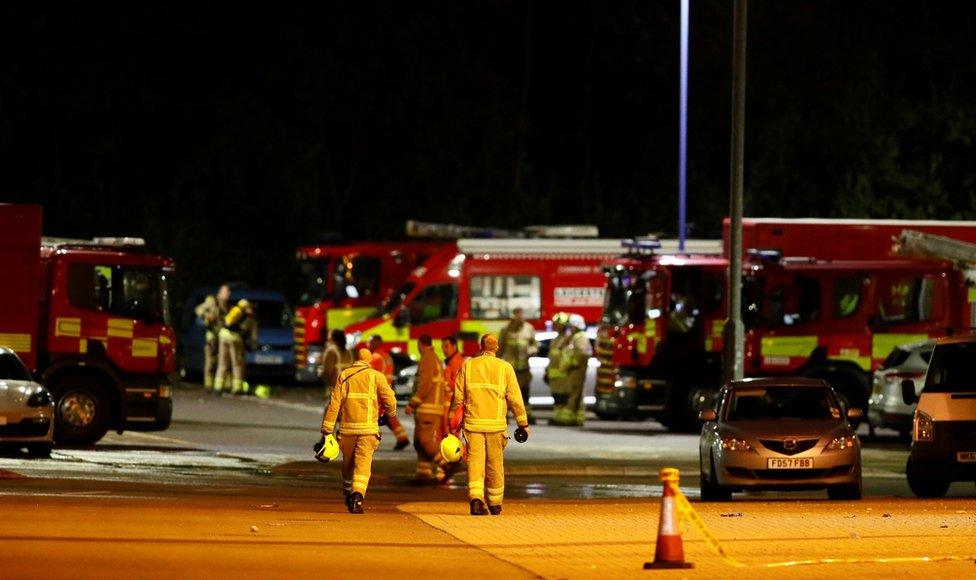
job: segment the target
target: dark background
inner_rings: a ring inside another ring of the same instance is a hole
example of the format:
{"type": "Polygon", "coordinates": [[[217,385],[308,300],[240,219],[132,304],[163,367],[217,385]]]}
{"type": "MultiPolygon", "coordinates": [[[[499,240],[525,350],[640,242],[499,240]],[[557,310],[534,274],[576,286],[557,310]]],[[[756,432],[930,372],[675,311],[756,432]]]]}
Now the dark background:
{"type": "MultiPolygon", "coordinates": [[[[130,235],[146,237],[155,250],[176,257],[183,289],[229,278],[296,291],[295,247],[332,231],[357,239],[397,239],[407,218],[501,227],[573,222],[597,224],[604,235],[675,234],[677,217],[677,153],[678,1],[524,1],[267,3],[257,9],[236,3],[3,3],[0,7],[0,200],[43,204],[46,234],[63,236],[130,235]]],[[[746,157],[746,215],[976,219],[976,5],[951,2],[751,0],[749,18],[746,157]]],[[[692,1],[689,169],[689,216],[695,237],[717,236],[728,201],[732,1],[692,1]]]]}

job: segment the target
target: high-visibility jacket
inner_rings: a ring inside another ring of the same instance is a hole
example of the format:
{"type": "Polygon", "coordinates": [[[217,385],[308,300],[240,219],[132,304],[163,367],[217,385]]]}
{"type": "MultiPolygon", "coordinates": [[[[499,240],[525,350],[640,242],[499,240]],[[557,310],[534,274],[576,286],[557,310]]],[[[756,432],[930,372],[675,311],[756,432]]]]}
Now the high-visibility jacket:
{"type": "Polygon", "coordinates": [[[445,395],[443,371],[441,363],[432,347],[420,346],[420,358],[416,380],[416,390],[410,402],[410,406],[414,408],[418,414],[423,414],[443,416],[445,410],[445,395]]]}
{"type": "Polygon", "coordinates": [[[394,377],[394,362],[392,356],[384,349],[377,348],[372,354],[372,368],[384,374],[389,384],[393,385],[394,377]]]}
{"type": "Polygon", "coordinates": [[[572,369],[585,368],[592,354],[592,346],[584,330],[576,330],[572,335],[567,345],[565,345],[562,351],[563,361],[563,368],[568,370],[572,369]]]}
{"type": "Polygon", "coordinates": [[[358,361],[341,372],[333,389],[330,401],[323,420],[322,429],[325,433],[335,431],[336,422],[341,411],[342,417],[340,428],[341,433],[351,435],[365,435],[378,434],[378,402],[382,402],[389,417],[395,417],[397,406],[394,392],[383,374],[373,369],[366,362],[358,361]]]}
{"type": "Polygon", "coordinates": [[[549,356],[549,362],[546,372],[550,379],[562,379],[566,374],[566,369],[565,365],[566,359],[564,355],[564,350],[568,348],[571,341],[570,337],[564,333],[560,333],[550,341],[549,356]]]}
{"type": "Polygon", "coordinates": [[[529,358],[538,352],[538,345],[535,336],[535,329],[530,323],[523,321],[516,321],[512,320],[500,333],[498,356],[511,364],[518,371],[529,369],[529,358]]]}
{"type": "Polygon", "coordinates": [[[465,409],[463,426],[468,431],[484,433],[495,433],[505,431],[507,427],[506,417],[509,409],[513,412],[517,424],[522,427],[528,427],[527,415],[513,366],[490,353],[483,353],[464,362],[456,380],[455,396],[451,409],[452,414],[462,404],[465,409]]]}
{"type": "Polygon", "coordinates": [[[224,327],[224,318],[227,314],[229,309],[227,303],[219,300],[213,295],[208,295],[203,302],[196,306],[194,310],[197,317],[202,318],[208,333],[213,333],[214,337],[224,327]]]}

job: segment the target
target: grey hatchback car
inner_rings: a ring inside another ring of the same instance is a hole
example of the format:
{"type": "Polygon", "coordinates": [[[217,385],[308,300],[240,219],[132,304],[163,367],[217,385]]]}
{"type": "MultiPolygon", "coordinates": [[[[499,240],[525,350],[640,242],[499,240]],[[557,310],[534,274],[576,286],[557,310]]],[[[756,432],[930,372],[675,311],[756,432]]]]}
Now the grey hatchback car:
{"type": "Polygon", "coordinates": [[[854,408],[844,410],[833,388],[824,380],[805,378],[761,378],[730,382],[719,391],[717,408],[702,411],[699,418],[704,421],[700,441],[701,496],[704,501],[728,501],[734,491],[827,489],[830,499],[860,499],[862,492],[860,442],[848,420],[861,419],[862,410],[854,408]]]}

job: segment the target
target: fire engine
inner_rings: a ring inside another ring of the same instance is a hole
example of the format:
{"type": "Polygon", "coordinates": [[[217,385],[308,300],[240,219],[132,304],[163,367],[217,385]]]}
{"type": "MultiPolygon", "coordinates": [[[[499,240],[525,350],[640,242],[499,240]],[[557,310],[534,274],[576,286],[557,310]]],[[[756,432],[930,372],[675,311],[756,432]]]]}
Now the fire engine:
{"type": "Polygon", "coordinates": [[[174,332],[169,318],[167,284],[174,265],[171,259],[146,253],[143,240],[135,238],[105,238],[90,240],[41,238],[42,208],[31,205],[0,205],[0,260],[7,283],[0,285],[0,343],[16,351],[35,375],[54,394],[57,420],[54,438],[61,443],[90,444],[100,439],[109,429],[146,431],[167,429],[172,415],[169,378],[174,366],[174,332]]]}
{"type": "MultiPolygon", "coordinates": [[[[917,258],[893,254],[893,240],[909,229],[926,240],[943,231],[961,240],[976,240],[976,223],[849,220],[744,220],[744,239],[761,247],[750,250],[743,271],[743,318],[745,325],[745,373],[750,376],[801,375],[828,379],[850,404],[866,408],[870,387],[869,372],[878,366],[896,345],[971,329],[976,293],[971,291],[972,273],[943,258],[951,255],[938,250],[917,258]],[[808,255],[789,255],[803,250],[808,255]]],[[[608,300],[596,345],[600,362],[596,412],[605,417],[629,416],[656,417],[671,428],[694,429],[697,409],[720,384],[722,336],[726,311],[724,280],[727,260],[690,255],[674,256],[645,251],[642,255],[629,254],[608,264],[608,300]]]]}
{"type": "Polygon", "coordinates": [[[327,245],[303,247],[296,253],[305,279],[304,289],[295,308],[294,331],[296,378],[301,381],[316,381],[318,364],[330,329],[342,329],[369,316],[404,283],[412,271],[429,257],[445,249],[454,247],[453,241],[412,241],[408,242],[372,242],[341,245],[327,245]]]}
{"type": "MultiPolygon", "coordinates": [[[[515,307],[521,307],[525,319],[541,330],[556,312],[563,311],[579,314],[591,326],[599,321],[604,302],[604,276],[601,263],[619,252],[620,239],[461,239],[456,242],[456,249],[446,250],[434,256],[414,271],[406,283],[380,310],[378,315],[346,328],[354,344],[377,333],[395,351],[417,358],[417,339],[423,333],[433,337],[458,336],[464,353],[477,353],[479,337],[484,333],[501,331],[515,307]]],[[[718,243],[693,239],[690,244],[705,251],[721,251],[718,243]]],[[[665,244],[674,248],[677,243],[669,239],[665,244]]]]}

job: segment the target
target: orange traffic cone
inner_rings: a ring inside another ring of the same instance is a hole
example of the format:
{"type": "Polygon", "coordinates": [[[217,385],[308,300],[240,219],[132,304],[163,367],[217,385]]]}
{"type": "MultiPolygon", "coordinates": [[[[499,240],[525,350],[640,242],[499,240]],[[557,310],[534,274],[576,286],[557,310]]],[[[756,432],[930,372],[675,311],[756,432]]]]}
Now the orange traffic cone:
{"type": "Polygon", "coordinates": [[[674,488],[678,487],[679,479],[679,471],[674,468],[661,469],[660,478],[663,484],[663,492],[661,509],[654,561],[644,563],[644,569],[676,569],[693,568],[693,564],[684,560],[683,546],[679,524],[680,520],[677,508],[674,488]]]}

